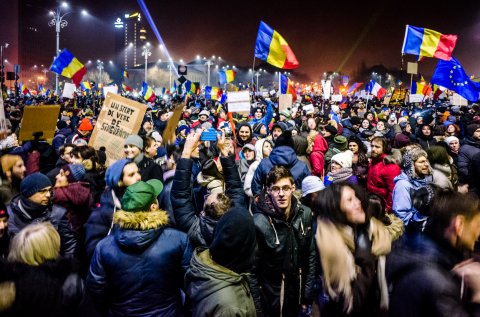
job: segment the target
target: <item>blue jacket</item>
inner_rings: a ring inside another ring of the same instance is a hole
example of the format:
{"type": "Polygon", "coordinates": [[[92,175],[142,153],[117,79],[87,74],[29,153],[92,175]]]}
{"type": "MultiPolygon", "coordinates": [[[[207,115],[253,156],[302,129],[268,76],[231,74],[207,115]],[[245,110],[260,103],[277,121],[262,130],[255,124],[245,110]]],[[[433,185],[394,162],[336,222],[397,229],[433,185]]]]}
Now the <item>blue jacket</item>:
{"type": "Polygon", "coordinates": [[[421,179],[412,179],[408,177],[406,173],[402,170],[401,174],[394,178],[395,185],[392,196],[392,209],[397,217],[398,217],[403,221],[406,227],[410,222],[410,221],[421,222],[426,220],[426,216],[422,215],[414,208],[413,203],[411,197],[412,192],[428,184],[430,177],[425,178],[421,179]]]}
{"type": "Polygon", "coordinates": [[[259,122],[262,122],[268,130],[268,127],[273,118],[274,115],[272,103],[270,102],[268,102],[266,110],[266,114],[260,119],[253,118],[251,121],[249,121],[250,126],[253,127],[253,125],[259,122]]]}
{"type": "Polygon", "coordinates": [[[311,174],[306,164],[298,159],[294,149],[288,146],[278,146],[273,149],[269,157],[262,160],[255,172],[252,184],[252,192],[254,196],[260,194],[266,181],[266,176],[273,166],[277,165],[286,167],[292,173],[295,183],[296,189],[301,189],[301,184],[304,178],[311,174]]]}
{"type": "Polygon", "coordinates": [[[168,227],[168,214],[164,211],[135,212],[117,211],[114,215],[114,227],[111,234],[101,241],[96,247],[87,278],[87,289],[90,293],[94,302],[101,313],[111,316],[182,316],[183,311],[181,290],[183,286],[184,276],[189,265],[192,253],[186,234],[168,227]]]}

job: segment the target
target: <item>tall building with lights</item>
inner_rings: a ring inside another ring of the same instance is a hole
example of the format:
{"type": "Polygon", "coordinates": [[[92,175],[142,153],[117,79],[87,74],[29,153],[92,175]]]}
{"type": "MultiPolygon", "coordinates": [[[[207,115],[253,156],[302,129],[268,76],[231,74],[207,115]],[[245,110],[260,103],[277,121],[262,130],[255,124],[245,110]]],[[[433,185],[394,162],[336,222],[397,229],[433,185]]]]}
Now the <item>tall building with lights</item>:
{"type": "Polygon", "coordinates": [[[147,37],[147,31],[145,27],[142,23],[142,16],[139,12],[137,12],[126,14],[121,19],[120,17],[115,20],[114,25],[116,31],[115,46],[117,61],[119,64],[123,65],[125,69],[135,67],[142,64],[141,55],[142,46],[146,43],[147,37]]]}

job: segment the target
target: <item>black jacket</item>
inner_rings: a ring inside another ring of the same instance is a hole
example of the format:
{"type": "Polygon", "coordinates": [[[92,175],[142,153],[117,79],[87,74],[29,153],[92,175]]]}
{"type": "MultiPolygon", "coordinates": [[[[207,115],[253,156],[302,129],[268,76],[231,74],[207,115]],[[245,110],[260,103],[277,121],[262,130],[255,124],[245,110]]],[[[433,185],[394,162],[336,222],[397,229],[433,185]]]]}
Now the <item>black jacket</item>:
{"type": "Polygon", "coordinates": [[[143,181],[147,181],[151,179],[157,179],[161,181],[163,181],[163,171],[160,165],[156,164],[153,160],[144,156],[140,162],[137,165],[139,169],[139,173],[141,174],[141,180],[143,181]]]}
{"type": "Polygon", "coordinates": [[[280,316],[282,280],[284,275],[284,283],[283,316],[298,316],[300,305],[310,303],[314,296],[314,283],[317,263],[316,249],[314,239],[314,233],[312,229],[312,214],[310,209],[298,202],[292,196],[292,213],[291,220],[287,222],[276,215],[266,204],[262,195],[259,203],[254,205],[254,221],[257,233],[257,249],[255,259],[255,267],[252,273],[251,280],[252,293],[254,298],[256,309],[267,316],[280,316]]]}
{"type": "Polygon", "coordinates": [[[446,243],[433,240],[426,235],[418,233],[411,235],[406,235],[393,250],[387,258],[386,268],[387,280],[391,289],[389,311],[389,315],[393,317],[400,316],[416,317],[427,316],[449,317],[454,316],[480,316],[480,305],[465,305],[460,297],[461,291],[460,281],[454,278],[451,269],[463,259],[461,254],[446,243]]]}
{"type": "MultiPolygon", "coordinates": [[[[195,247],[200,246],[209,246],[213,236],[213,231],[218,219],[213,219],[207,216],[200,216],[196,214],[192,196],[192,186],[191,179],[193,160],[191,159],[180,158],[177,165],[171,191],[171,201],[177,227],[188,234],[191,242],[195,247]]],[[[243,190],[243,186],[235,162],[234,156],[220,158],[223,169],[226,190],[225,195],[230,198],[234,206],[246,208],[246,198],[243,190]]]]}

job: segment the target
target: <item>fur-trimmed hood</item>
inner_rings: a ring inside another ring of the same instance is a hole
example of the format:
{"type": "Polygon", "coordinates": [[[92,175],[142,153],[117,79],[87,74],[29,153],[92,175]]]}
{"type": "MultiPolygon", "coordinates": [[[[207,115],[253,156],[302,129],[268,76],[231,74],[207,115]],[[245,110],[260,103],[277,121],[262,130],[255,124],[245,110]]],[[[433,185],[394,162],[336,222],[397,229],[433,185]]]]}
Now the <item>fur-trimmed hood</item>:
{"type": "Polygon", "coordinates": [[[143,249],[149,246],[153,240],[157,238],[168,224],[168,216],[167,212],[162,210],[154,211],[126,212],[126,211],[120,210],[114,213],[113,222],[115,226],[113,233],[118,244],[122,247],[133,249],[143,249]]]}

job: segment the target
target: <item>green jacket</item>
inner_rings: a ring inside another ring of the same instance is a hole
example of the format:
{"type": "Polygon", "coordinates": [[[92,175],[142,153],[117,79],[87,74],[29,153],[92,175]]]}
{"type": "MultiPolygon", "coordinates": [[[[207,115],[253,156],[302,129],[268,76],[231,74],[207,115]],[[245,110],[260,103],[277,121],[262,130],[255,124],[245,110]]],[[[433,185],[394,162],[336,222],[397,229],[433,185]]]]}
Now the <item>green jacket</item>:
{"type": "Polygon", "coordinates": [[[190,265],[185,276],[186,291],[192,302],[192,317],[200,316],[204,317],[213,316],[251,317],[256,315],[255,307],[248,282],[246,274],[238,274],[214,262],[211,257],[209,250],[203,247],[199,247],[195,249],[190,265]]]}

